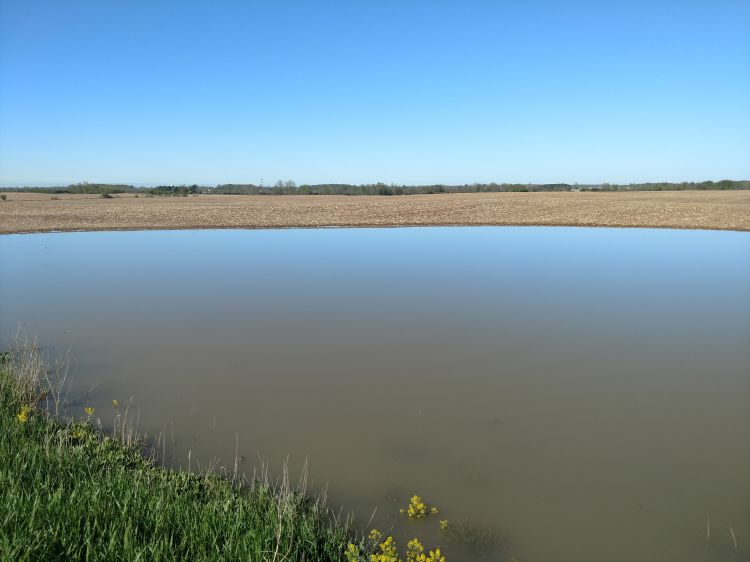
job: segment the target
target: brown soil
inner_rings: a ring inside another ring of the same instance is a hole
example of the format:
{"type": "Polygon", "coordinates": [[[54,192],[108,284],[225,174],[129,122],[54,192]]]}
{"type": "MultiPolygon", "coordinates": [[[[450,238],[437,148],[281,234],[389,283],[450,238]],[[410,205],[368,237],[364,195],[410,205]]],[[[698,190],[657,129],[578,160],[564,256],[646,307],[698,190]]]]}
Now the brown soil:
{"type": "Polygon", "coordinates": [[[491,225],[555,225],[750,230],[750,191],[630,192],[496,193],[418,195],[408,196],[236,196],[206,195],[186,197],[135,197],[129,195],[103,199],[96,196],[7,193],[7,201],[0,201],[0,233],[89,230],[305,227],[342,226],[491,225]]]}

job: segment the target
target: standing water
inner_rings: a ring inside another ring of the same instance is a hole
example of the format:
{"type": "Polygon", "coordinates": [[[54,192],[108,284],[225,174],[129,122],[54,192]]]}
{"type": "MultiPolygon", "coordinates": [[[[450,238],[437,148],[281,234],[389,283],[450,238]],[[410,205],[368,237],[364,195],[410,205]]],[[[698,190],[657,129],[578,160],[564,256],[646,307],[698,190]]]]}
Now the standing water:
{"type": "Polygon", "coordinates": [[[0,337],[6,346],[20,327],[54,355],[73,349],[74,398],[86,396],[106,424],[115,398],[123,403],[133,396],[140,412],[140,429],[153,434],[164,430],[175,466],[218,459],[249,471],[263,459],[277,472],[287,458],[292,472],[309,460],[314,484],[364,524],[376,508],[372,525],[391,531],[401,544],[417,535],[429,546],[440,545],[451,562],[470,560],[747,560],[750,553],[750,233],[611,229],[473,227],[468,228],[170,231],[36,234],[0,236],[0,337]],[[440,508],[440,514],[415,524],[399,513],[414,493],[440,508]],[[440,535],[437,519],[447,519],[454,532],[440,535]]]}

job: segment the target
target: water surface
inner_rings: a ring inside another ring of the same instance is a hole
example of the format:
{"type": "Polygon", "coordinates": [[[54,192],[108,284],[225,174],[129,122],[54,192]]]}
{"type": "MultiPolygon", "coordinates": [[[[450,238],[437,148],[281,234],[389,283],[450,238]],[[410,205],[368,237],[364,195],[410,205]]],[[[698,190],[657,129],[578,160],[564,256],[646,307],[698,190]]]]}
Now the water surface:
{"type": "Polygon", "coordinates": [[[248,470],[262,458],[276,471],[287,457],[293,473],[308,459],[316,487],[328,486],[329,499],[366,521],[376,507],[375,524],[403,540],[414,535],[444,546],[451,562],[466,560],[743,560],[750,555],[750,233],[608,229],[483,227],[467,228],[170,231],[33,234],[0,237],[0,335],[6,344],[20,325],[52,354],[73,348],[74,398],[86,396],[106,424],[111,418],[111,400],[136,397],[142,430],[167,432],[172,463],[185,465],[218,457],[233,465],[236,452],[248,470]],[[415,492],[441,508],[440,519],[490,530],[504,541],[479,553],[437,534],[437,519],[410,525],[397,512],[415,492]],[[711,517],[711,541],[706,545],[706,517],[711,517]],[[735,550],[728,530],[731,525],[740,547],[735,550]]]}

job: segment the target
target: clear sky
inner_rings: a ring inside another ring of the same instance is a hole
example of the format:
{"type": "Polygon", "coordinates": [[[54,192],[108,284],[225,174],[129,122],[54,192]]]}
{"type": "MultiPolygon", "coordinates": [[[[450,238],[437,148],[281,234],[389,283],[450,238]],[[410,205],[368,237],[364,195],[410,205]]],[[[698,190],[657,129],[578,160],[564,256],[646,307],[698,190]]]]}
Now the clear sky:
{"type": "Polygon", "coordinates": [[[579,182],[583,183],[750,179],[750,0],[450,1],[218,1],[0,0],[0,184],[17,185],[78,182],[177,183],[273,182],[288,178],[300,183],[342,182],[353,183],[579,182]]]}

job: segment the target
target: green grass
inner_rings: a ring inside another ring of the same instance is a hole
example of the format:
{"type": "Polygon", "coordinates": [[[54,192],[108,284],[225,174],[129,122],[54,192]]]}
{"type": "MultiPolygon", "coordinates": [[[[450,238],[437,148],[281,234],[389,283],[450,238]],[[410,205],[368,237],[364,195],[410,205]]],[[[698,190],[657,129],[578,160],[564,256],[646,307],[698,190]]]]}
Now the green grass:
{"type": "Polygon", "coordinates": [[[341,560],[352,533],[346,523],[335,520],[323,501],[305,495],[283,483],[275,485],[264,478],[237,487],[231,479],[215,474],[197,474],[166,469],[143,457],[139,447],[108,436],[87,420],[65,421],[50,415],[49,400],[59,394],[47,381],[40,361],[30,367],[22,354],[2,354],[0,368],[0,560],[70,560],[105,561],[126,560],[189,560],[316,561],[341,560]],[[21,422],[17,416],[25,404],[34,408],[27,421],[21,422]]]}

